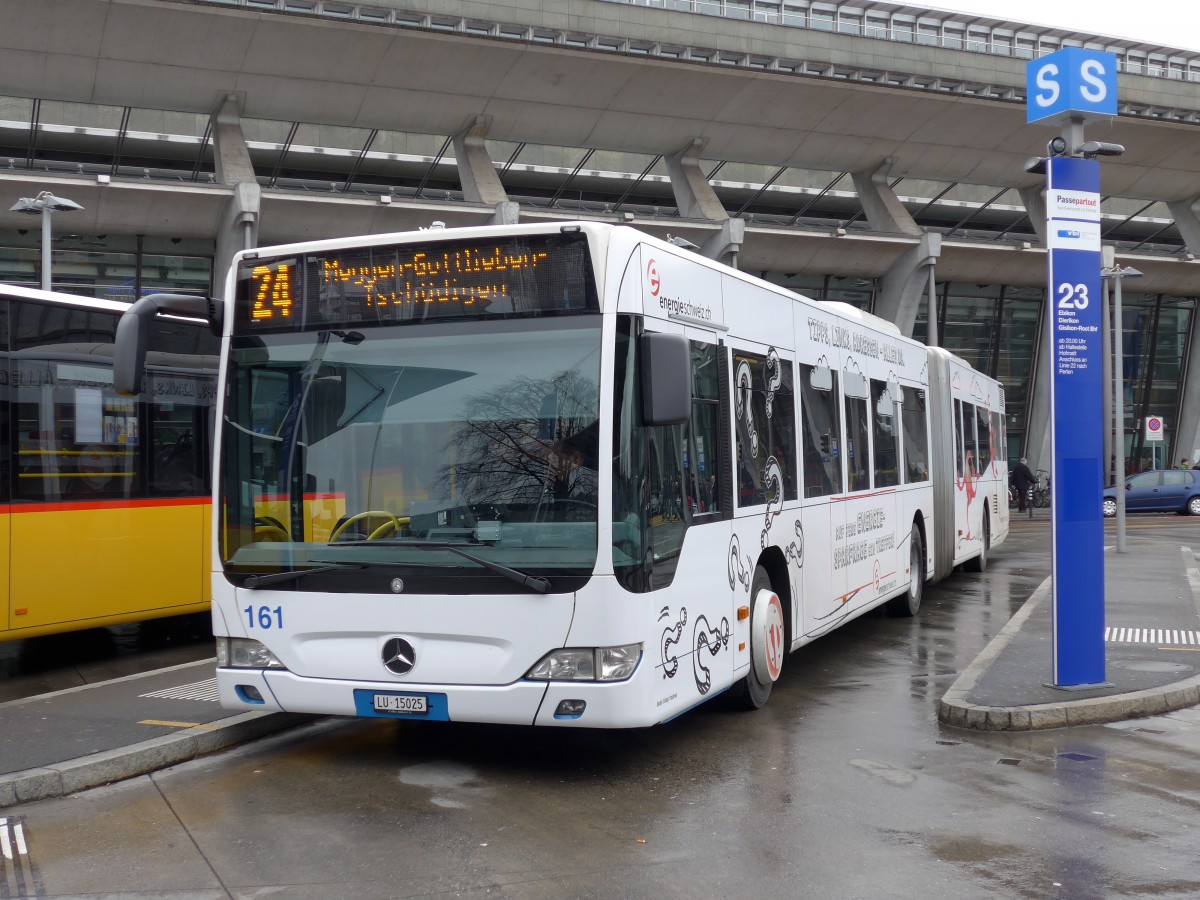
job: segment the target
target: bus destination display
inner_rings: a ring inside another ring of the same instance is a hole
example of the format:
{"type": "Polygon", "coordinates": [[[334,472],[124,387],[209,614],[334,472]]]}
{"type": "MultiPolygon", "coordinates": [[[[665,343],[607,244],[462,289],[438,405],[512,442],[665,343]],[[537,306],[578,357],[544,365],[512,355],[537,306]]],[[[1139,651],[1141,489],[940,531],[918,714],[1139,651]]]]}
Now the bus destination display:
{"type": "Polygon", "coordinates": [[[599,310],[591,275],[586,237],[578,232],[480,240],[362,247],[244,263],[238,279],[239,330],[267,331],[410,323],[451,319],[541,315],[599,310]]]}

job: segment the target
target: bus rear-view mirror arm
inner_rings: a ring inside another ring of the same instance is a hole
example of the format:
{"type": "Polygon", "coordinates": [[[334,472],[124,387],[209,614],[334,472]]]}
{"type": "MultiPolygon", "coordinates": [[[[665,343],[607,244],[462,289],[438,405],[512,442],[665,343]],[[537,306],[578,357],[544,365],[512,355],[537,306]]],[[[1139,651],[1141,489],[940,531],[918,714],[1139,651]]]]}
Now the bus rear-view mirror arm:
{"type": "Polygon", "coordinates": [[[180,294],[158,293],[140,298],[123,313],[117,327],[113,363],[114,388],[118,393],[129,396],[139,394],[151,329],[151,320],[160,313],[204,320],[208,322],[214,334],[220,334],[221,320],[221,305],[208,297],[180,294]]]}

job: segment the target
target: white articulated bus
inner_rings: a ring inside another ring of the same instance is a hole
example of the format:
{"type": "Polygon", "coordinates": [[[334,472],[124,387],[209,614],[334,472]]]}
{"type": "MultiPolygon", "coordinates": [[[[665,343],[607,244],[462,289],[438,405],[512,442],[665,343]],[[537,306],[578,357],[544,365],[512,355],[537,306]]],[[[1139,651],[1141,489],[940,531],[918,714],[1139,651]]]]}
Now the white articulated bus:
{"type": "Polygon", "coordinates": [[[155,308],[220,317],[224,334],[214,515],[213,613],[221,702],[229,708],[538,725],[633,727],[663,722],[726,690],[751,709],[764,704],[789,652],[882,603],[900,615],[916,614],[925,583],[960,565],[980,567],[1008,531],[1002,390],[952,355],[903,338],[891,324],[838,303],[817,303],[627,227],[592,222],[438,230],[264,248],[237,255],[221,309],[161,297],[132,309],[122,326],[118,387],[136,373],[140,330],[155,308]]]}

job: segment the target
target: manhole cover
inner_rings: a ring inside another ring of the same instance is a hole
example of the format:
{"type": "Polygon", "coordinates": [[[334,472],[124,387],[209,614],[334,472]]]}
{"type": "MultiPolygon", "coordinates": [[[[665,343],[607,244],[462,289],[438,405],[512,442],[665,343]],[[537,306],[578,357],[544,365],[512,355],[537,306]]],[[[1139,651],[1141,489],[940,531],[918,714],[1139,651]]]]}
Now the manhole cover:
{"type": "Polygon", "coordinates": [[[1185,664],[1162,661],[1129,661],[1115,661],[1111,664],[1117,667],[1134,671],[1162,673],[1175,673],[1187,671],[1191,671],[1193,667],[1185,664]]]}

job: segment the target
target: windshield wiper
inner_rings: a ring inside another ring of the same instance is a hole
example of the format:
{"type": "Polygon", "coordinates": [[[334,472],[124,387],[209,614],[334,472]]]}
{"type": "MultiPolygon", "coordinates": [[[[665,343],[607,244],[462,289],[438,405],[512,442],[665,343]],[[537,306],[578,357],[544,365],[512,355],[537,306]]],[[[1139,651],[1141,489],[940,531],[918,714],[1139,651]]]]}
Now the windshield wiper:
{"type": "Polygon", "coordinates": [[[550,583],[546,578],[529,574],[475,555],[463,549],[461,545],[449,542],[392,540],[375,540],[371,541],[355,541],[339,542],[339,546],[359,545],[416,547],[431,550],[448,550],[470,561],[506,577],[520,585],[540,593],[546,593],[550,587],[550,583]]]}
{"type": "Polygon", "coordinates": [[[246,577],[241,586],[248,589],[255,589],[290,580],[297,580],[310,575],[341,569],[350,568],[360,569],[366,566],[362,564],[352,563],[328,563],[310,568],[259,575],[253,574],[246,577]]]}

